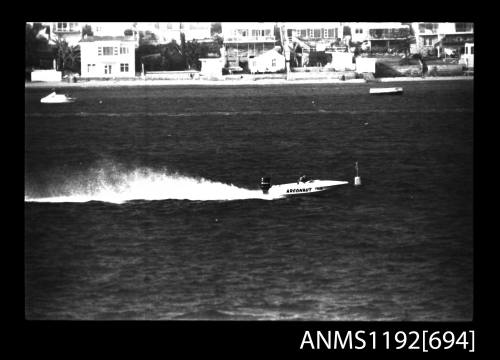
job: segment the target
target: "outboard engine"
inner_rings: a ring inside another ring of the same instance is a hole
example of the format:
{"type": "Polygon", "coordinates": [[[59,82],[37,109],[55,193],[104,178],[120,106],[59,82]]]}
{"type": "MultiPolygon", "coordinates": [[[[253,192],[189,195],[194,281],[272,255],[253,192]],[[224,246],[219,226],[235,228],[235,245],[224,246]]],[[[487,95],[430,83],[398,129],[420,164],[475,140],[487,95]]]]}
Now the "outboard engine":
{"type": "Polygon", "coordinates": [[[269,177],[262,177],[261,180],[260,187],[262,190],[264,194],[268,194],[268,192],[271,186],[271,178],[269,177]]]}

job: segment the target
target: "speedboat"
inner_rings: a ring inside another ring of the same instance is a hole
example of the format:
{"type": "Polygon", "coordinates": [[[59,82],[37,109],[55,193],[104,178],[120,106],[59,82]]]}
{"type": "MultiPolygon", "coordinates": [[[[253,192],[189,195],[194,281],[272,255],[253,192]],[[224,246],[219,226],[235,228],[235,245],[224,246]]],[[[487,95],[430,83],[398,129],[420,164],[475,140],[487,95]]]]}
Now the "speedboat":
{"type": "Polygon", "coordinates": [[[55,91],[44,97],[39,101],[42,103],[71,103],[75,101],[77,99],[68,96],[64,94],[58,94],[57,95],[55,91]]]}
{"type": "Polygon", "coordinates": [[[347,184],[349,183],[346,181],[322,180],[314,179],[310,179],[303,176],[296,181],[298,182],[291,183],[272,185],[270,177],[263,177],[261,180],[260,187],[265,195],[269,195],[273,197],[278,196],[289,196],[309,194],[321,192],[328,190],[335,186],[347,184]]]}
{"type": "Polygon", "coordinates": [[[369,94],[376,94],[397,95],[401,95],[403,92],[403,88],[401,87],[389,87],[387,88],[370,88],[369,92],[371,93],[369,94]]]}

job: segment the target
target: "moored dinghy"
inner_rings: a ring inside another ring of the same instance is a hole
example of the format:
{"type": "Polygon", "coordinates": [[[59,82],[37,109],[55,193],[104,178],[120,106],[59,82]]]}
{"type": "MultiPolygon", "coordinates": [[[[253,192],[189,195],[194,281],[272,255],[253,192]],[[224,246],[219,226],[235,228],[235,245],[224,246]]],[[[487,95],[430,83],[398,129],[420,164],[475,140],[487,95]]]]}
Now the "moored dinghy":
{"type": "Polygon", "coordinates": [[[55,91],[44,97],[39,101],[42,103],[71,103],[75,101],[77,99],[68,96],[64,94],[57,94],[55,91]]]}
{"type": "Polygon", "coordinates": [[[375,94],[400,95],[403,93],[403,88],[401,87],[391,87],[387,88],[370,88],[370,94],[375,94]]]}

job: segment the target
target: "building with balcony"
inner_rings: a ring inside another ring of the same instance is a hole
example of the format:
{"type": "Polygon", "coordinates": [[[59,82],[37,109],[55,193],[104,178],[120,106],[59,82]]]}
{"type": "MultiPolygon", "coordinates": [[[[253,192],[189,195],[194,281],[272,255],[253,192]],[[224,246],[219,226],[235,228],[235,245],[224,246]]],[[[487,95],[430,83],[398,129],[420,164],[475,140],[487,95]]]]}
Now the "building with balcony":
{"type": "Polygon", "coordinates": [[[184,33],[186,41],[212,41],[211,36],[211,29],[212,23],[208,22],[188,22],[184,23],[179,23],[180,30],[184,33]]]}
{"type": "Polygon", "coordinates": [[[222,36],[224,40],[225,49],[229,66],[240,66],[240,64],[247,66],[250,57],[256,57],[270,50],[274,49],[276,42],[280,40],[275,38],[274,32],[276,23],[268,22],[249,23],[221,23],[222,36]]]}
{"type": "Polygon", "coordinates": [[[341,46],[343,35],[343,25],[339,22],[288,22],[282,23],[285,30],[285,35],[291,54],[291,63],[295,66],[305,66],[309,65],[310,52],[326,52],[326,53],[339,51],[343,52],[346,51],[346,46],[341,46]]]}
{"type": "Polygon", "coordinates": [[[88,36],[79,42],[81,50],[81,78],[102,78],[135,77],[135,41],[129,37],[121,36],[88,36]]]}
{"type": "Polygon", "coordinates": [[[53,40],[63,40],[67,42],[69,46],[76,46],[82,37],[82,27],[80,23],[76,22],[52,22],[52,28],[53,40]]]}
{"type": "Polygon", "coordinates": [[[81,24],[90,25],[94,36],[132,36],[136,41],[138,46],[140,36],[147,43],[155,45],[166,44],[175,41],[180,45],[181,39],[181,34],[183,31],[186,41],[211,39],[211,23],[207,22],[192,23],[174,22],[90,22],[81,24]]]}
{"type": "Polygon", "coordinates": [[[288,22],[284,24],[286,28],[288,39],[291,42],[298,38],[302,41],[308,42],[313,46],[317,46],[320,44],[324,44],[327,46],[338,41],[343,38],[343,25],[339,22],[288,22]]]}
{"type": "Polygon", "coordinates": [[[114,37],[127,36],[135,41],[135,46],[138,47],[139,43],[139,36],[137,31],[135,28],[136,23],[128,22],[89,22],[83,23],[82,21],[82,28],[87,25],[90,25],[94,37],[95,36],[101,37],[106,36],[112,36],[114,37]]]}
{"type": "Polygon", "coordinates": [[[415,22],[412,25],[415,36],[416,44],[414,52],[427,53],[434,53],[438,56],[453,53],[462,54],[465,48],[465,43],[469,42],[470,43],[474,42],[474,24],[470,22],[464,22],[456,23],[450,22],[446,23],[424,22],[415,22]]]}
{"type": "Polygon", "coordinates": [[[211,22],[141,22],[139,23],[135,23],[135,29],[150,38],[149,43],[154,44],[166,44],[174,41],[180,44],[181,42],[181,33],[184,33],[185,41],[194,41],[192,40],[202,41],[207,39],[211,39],[211,22]]]}
{"type": "MultiPolygon", "coordinates": [[[[289,22],[291,23],[284,23],[289,43],[295,49],[299,46],[303,54],[313,51],[319,51],[332,50],[335,45],[340,45],[343,34],[343,27],[341,22],[331,22],[321,23],[317,22],[313,23],[310,22],[298,23],[289,22]]],[[[346,47],[342,47],[343,52],[346,47]]]]}
{"type": "Polygon", "coordinates": [[[409,40],[411,40],[411,28],[409,25],[398,22],[352,22],[346,24],[350,29],[351,35],[350,42],[356,44],[364,43],[366,47],[376,51],[379,50],[384,52],[388,50],[392,51],[402,51],[409,48],[409,40]]]}
{"type": "Polygon", "coordinates": [[[85,23],[81,23],[83,26],[88,25],[92,28],[93,36],[124,36],[127,30],[132,30],[132,37],[135,27],[135,23],[129,22],[87,22],[85,23]]]}

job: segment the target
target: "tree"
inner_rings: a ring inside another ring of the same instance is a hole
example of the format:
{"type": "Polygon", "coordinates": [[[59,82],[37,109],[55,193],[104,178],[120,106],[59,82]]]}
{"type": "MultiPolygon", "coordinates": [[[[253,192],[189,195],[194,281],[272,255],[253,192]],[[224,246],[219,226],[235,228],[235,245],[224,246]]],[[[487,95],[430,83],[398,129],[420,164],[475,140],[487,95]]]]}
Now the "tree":
{"type": "Polygon", "coordinates": [[[51,50],[47,39],[42,36],[39,36],[40,31],[44,29],[44,26],[40,23],[34,23],[33,26],[30,24],[26,24],[25,47],[25,63],[27,67],[40,67],[40,60],[47,57],[47,53],[50,57],[51,50]]]}
{"type": "Polygon", "coordinates": [[[322,51],[311,51],[309,55],[309,62],[311,66],[325,66],[328,62],[328,58],[326,53],[322,51]]]}
{"type": "Polygon", "coordinates": [[[221,23],[219,22],[213,22],[215,23],[211,23],[211,35],[213,36],[217,34],[221,34],[222,32],[221,23]]]}
{"type": "Polygon", "coordinates": [[[168,68],[164,70],[172,70],[170,71],[179,70],[186,70],[186,60],[182,53],[182,50],[175,40],[174,40],[169,43],[163,46],[162,55],[165,59],[165,63],[168,64],[168,68]]]}
{"type": "Polygon", "coordinates": [[[201,69],[201,62],[198,60],[201,58],[206,58],[212,55],[210,54],[220,56],[220,47],[219,43],[215,41],[207,43],[199,43],[195,40],[192,41],[187,42],[185,48],[185,54],[188,68],[199,70],[201,69]]]}
{"type": "Polygon", "coordinates": [[[93,36],[94,35],[92,29],[90,25],[86,24],[82,29],[82,38],[86,36],[85,35],[89,36],[93,36]]]}
{"type": "Polygon", "coordinates": [[[81,61],[80,46],[69,46],[65,40],[57,40],[56,45],[56,59],[58,63],[58,70],[76,72],[81,73],[81,61]]]}
{"type": "Polygon", "coordinates": [[[212,37],[214,42],[218,45],[219,49],[223,46],[224,41],[222,37],[223,36],[217,35],[215,35],[212,37]]]}
{"type": "Polygon", "coordinates": [[[189,66],[188,64],[186,54],[185,56],[186,46],[185,36],[184,32],[182,32],[180,33],[181,45],[181,52],[184,64],[185,64],[185,68],[188,68],[189,66]]]}
{"type": "MultiPolygon", "coordinates": [[[[275,38],[276,42],[282,43],[283,39],[281,39],[281,28],[276,24],[273,29],[273,34],[275,38]]],[[[286,37],[286,34],[285,35],[286,37]]]]}
{"type": "MultiPolygon", "coordinates": [[[[143,63],[147,64],[143,61],[146,56],[157,54],[161,54],[161,49],[159,46],[147,44],[142,44],[136,49],[135,54],[136,62],[136,72],[138,72],[142,71],[142,63],[143,63]]],[[[150,69],[148,68],[148,70],[152,70],[150,69]]]]}

